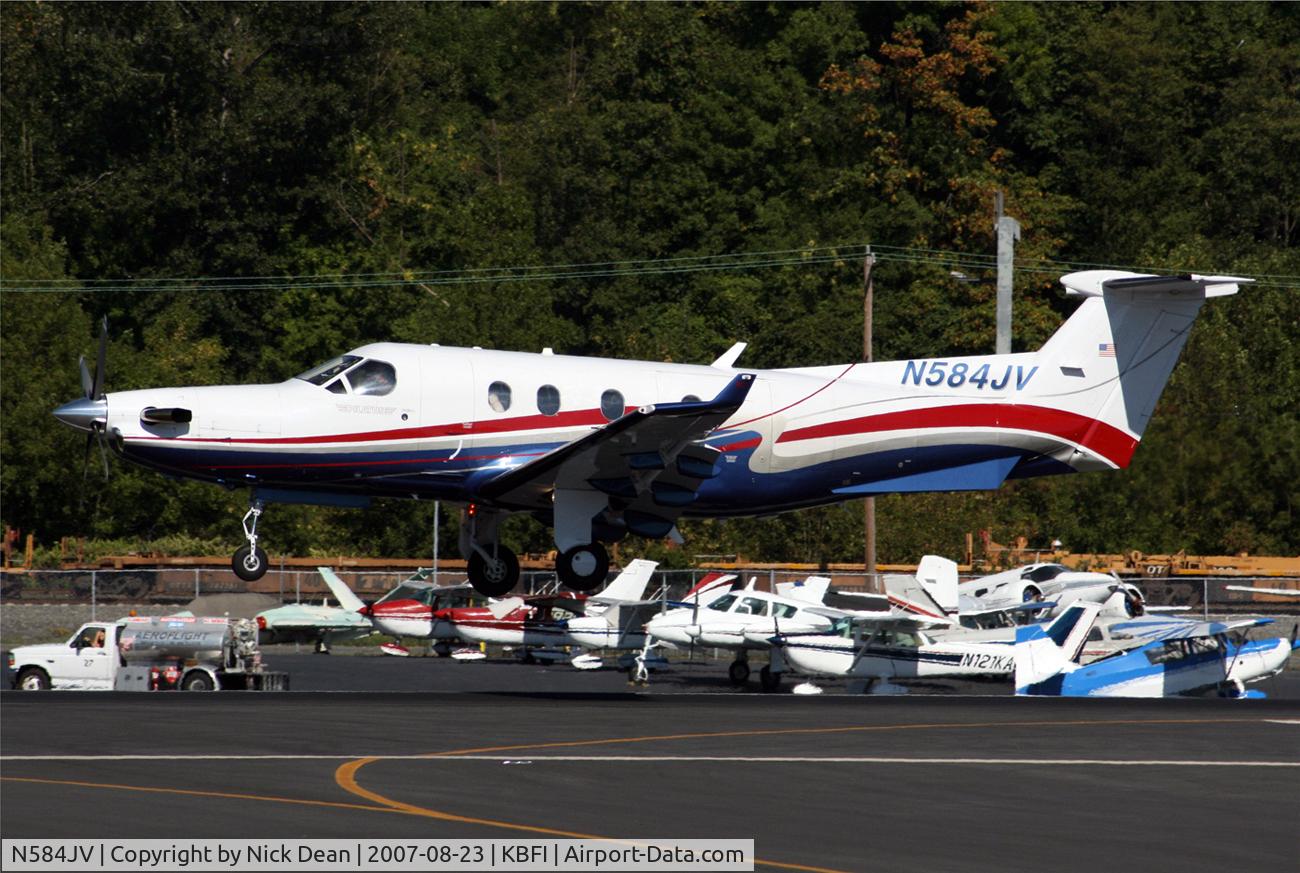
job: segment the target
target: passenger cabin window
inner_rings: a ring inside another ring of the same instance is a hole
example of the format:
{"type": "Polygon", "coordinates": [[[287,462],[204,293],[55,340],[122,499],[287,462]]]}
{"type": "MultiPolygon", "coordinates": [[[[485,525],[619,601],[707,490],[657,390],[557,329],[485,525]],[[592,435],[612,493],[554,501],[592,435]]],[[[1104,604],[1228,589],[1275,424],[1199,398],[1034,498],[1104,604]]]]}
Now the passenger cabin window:
{"type": "Polygon", "coordinates": [[[537,408],[543,415],[552,416],[557,414],[561,405],[560,391],[554,385],[542,385],[537,392],[537,408]]]}
{"type": "Polygon", "coordinates": [[[790,618],[795,616],[799,612],[798,608],[792,605],[774,603],[772,606],[772,614],[778,618],[790,618]]]}
{"type": "Polygon", "coordinates": [[[744,597],[739,605],[734,612],[761,616],[767,614],[767,601],[753,597],[744,597]]]}
{"type": "Polygon", "coordinates": [[[493,381],[488,389],[488,404],[493,411],[500,412],[505,412],[511,407],[511,389],[509,385],[500,381],[493,381]]]}
{"type": "Polygon", "coordinates": [[[603,417],[608,421],[612,421],[622,416],[625,410],[625,401],[623,395],[615,389],[606,389],[601,396],[600,407],[603,417]]]}
{"type": "Polygon", "coordinates": [[[348,371],[346,377],[351,385],[352,393],[358,395],[381,396],[391,393],[396,384],[396,376],[394,367],[386,362],[375,360],[366,360],[365,362],[348,371]]]}

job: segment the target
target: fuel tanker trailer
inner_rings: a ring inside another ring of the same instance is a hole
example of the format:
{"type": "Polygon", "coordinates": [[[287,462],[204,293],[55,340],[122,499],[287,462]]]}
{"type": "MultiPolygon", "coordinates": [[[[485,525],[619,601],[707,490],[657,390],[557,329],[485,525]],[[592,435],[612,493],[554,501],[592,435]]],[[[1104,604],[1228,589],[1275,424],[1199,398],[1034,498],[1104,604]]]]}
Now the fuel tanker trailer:
{"type": "Polygon", "coordinates": [[[258,630],[253,620],[219,617],[171,616],[163,617],[129,617],[114,623],[87,623],[66,642],[15,648],[9,656],[15,687],[24,690],[60,689],[79,690],[288,690],[288,673],[265,670],[258,644],[258,630]]]}

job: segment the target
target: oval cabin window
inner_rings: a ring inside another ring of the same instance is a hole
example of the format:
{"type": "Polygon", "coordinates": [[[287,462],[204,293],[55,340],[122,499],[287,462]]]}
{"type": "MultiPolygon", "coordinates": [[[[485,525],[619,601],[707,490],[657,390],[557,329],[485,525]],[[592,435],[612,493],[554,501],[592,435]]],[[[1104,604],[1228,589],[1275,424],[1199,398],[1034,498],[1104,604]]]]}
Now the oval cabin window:
{"type": "Polygon", "coordinates": [[[543,415],[552,416],[557,414],[561,405],[560,391],[553,385],[542,385],[537,392],[537,408],[543,415]]]}
{"type": "Polygon", "coordinates": [[[608,389],[602,393],[600,407],[603,417],[608,421],[612,421],[622,416],[625,410],[625,403],[623,395],[615,389],[608,389]]]}
{"type": "Polygon", "coordinates": [[[511,402],[511,390],[509,385],[500,381],[495,381],[488,387],[488,402],[491,409],[497,412],[505,412],[510,408],[511,402]]]}

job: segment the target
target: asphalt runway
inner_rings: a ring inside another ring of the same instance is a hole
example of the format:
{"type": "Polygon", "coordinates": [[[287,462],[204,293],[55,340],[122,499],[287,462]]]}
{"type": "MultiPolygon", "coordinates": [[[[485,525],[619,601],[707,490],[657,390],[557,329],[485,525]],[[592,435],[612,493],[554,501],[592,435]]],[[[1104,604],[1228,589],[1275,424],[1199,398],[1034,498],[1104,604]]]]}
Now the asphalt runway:
{"type": "Polygon", "coordinates": [[[759,870],[1031,871],[1297,869],[1300,814],[1300,703],[1293,700],[1019,700],[1000,695],[892,697],[630,692],[618,673],[619,691],[579,693],[557,668],[406,660],[393,667],[335,656],[296,668],[295,678],[362,669],[389,679],[444,675],[448,684],[489,690],[184,694],[52,693],[0,695],[1,834],[7,838],[110,837],[348,837],[503,838],[532,837],[755,838],[759,870]],[[530,691],[487,680],[499,668],[530,691]]]}

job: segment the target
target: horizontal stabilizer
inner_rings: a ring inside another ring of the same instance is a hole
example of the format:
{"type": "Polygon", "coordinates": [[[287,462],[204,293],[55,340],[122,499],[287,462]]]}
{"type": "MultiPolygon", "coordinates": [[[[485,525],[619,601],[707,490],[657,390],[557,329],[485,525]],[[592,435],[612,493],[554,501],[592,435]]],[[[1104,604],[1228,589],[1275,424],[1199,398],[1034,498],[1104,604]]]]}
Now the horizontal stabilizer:
{"type": "Polygon", "coordinates": [[[1161,276],[1114,270],[1090,270],[1067,274],[1060,279],[1070,296],[1101,297],[1109,293],[1127,292],[1136,299],[1145,298],[1172,297],[1200,299],[1237,294],[1239,283],[1252,283],[1254,279],[1226,276],[1201,276],[1197,275],[1161,276]]]}

